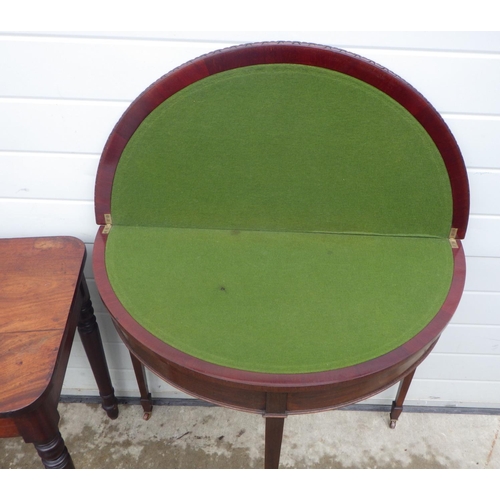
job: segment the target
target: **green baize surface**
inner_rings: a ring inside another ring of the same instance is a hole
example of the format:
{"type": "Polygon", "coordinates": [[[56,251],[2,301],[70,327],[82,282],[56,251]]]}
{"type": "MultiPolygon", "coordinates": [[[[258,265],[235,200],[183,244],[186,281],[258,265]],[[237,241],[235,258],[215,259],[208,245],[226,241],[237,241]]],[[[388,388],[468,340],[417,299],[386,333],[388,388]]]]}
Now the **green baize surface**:
{"type": "Polygon", "coordinates": [[[272,373],[301,373],[340,368],[372,359],[397,347],[419,332],[438,311],[448,291],[453,266],[449,242],[443,239],[280,232],[212,230],[138,227],[114,227],[109,235],[106,256],[107,268],[117,295],[130,314],[145,328],[173,347],[210,362],[235,368],[272,373]]]}
{"type": "Polygon", "coordinates": [[[344,367],[372,359],[398,347],[418,333],[435,316],[449,291],[454,263],[448,239],[452,214],[449,180],[440,154],[423,128],[404,108],[376,89],[351,77],[319,68],[286,64],[245,67],[208,77],[173,95],[146,118],[129,142],[118,164],[112,192],[113,227],[108,237],[105,266],[116,295],[136,321],[164,342],[203,360],[230,367],[267,373],[305,373],[344,367]]]}

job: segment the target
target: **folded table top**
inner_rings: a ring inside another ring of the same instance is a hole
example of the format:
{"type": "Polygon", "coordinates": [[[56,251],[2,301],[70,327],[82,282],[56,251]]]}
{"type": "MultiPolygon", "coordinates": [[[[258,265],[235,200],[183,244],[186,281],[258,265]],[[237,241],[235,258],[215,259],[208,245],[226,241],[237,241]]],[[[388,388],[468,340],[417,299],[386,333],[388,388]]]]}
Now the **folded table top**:
{"type": "Polygon", "coordinates": [[[438,314],[450,289],[455,266],[449,235],[465,236],[468,212],[468,190],[465,169],[458,147],[440,116],[420,94],[392,73],[357,56],[325,47],[272,43],[238,47],[210,54],[180,67],[158,81],[135,101],[117,125],[103,153],[96,183],[96,216],[99,224],[112,219],[112,229],[106,237],[105,263],[108,279],[119,301],[138,324],[170,346],[209,363],[250,371],[269,373],[309,373],[346,367],[373,359],[399,347],[421,331],[438,314]]]}
{"type": "Polygon", "coordinates": [[[112,224],[147,226],[322,232],[418,235],[448,237],[452,221],[452,195],[448,173],[436,144],[415,117],[405,108],[376,88],[350,76],[318,67],[293,64],[267,64],[239,68],[215,74],[189,85],[163,102],[144,119],[123,150],[114,176],[111,199],[112,224]]]}

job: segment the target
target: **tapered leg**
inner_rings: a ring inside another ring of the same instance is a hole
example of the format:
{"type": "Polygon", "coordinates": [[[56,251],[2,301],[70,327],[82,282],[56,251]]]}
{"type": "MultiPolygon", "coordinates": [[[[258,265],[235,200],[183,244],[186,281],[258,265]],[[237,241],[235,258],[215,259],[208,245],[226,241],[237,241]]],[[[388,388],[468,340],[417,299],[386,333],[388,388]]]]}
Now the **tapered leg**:
{"type": "Polygon", "coordinates": [[[284,425],[284,420],[286,416],[286,409],[287,393],[267,393],[266,410],[264,416],[266,420],[265,437],[265,463],[264,465],[266,469],[279,469],[279,465],[284,425]]]}
{"type": "Polygon", "coordinates": [[[265,469],[275,469],[279,468],[280,456],[285,417],[266,417],[265,442],[265,469]]]}
{"type": "Polygon", "coordinates": [[[390,415],[390,426],[393,430],[396,426],[397,421],[403,410],[403,404],[408,391],[415,373],[415,370],[411,371],[400,383],[396,397],[392,404],[390,415]]]}
{"type": "Polygon", "coordinates": [[[118,404],[111,381],[103,347],[101,336],[92,305],[86,282],[84,277],[82,277],[81,290],[83,297],[82,308],[78,323],[78,329],[82,343],[86,353],[98,387],[100,396],[102,400],[102,407],[111,419],[116,419],[118,416],[118,404]]]}
{"type": "Polygon", "coordinates": [[[146,378],[145,369],[143,365],[135,356],[131,351],[130,355],[135,374],[139,389],[141,399],[140,399],[142,407],[144,412],[143,416],[144,420],[148,420],[151,416],[153,407],[152,404],[151,395],[149,392],[146,378]]]}

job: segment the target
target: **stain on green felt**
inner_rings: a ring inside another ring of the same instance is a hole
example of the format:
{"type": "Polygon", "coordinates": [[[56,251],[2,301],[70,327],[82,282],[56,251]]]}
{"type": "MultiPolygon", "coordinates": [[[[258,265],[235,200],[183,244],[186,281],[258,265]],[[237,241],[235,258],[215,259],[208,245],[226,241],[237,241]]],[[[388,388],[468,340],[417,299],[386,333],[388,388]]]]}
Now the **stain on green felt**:
{"type": "Polygon", "coordinates": [[[444,163],[432,140],[411,114],[385,94],[365,83],[340,73],[312,66],[273,64],[245,67],[213,75],[191,85],[168,99],[146,118],[128,143],[118,164],[112,192],[112,215],[114,224],[148,226],[338,232],[448,236],[452,217],[451,189],[444,163]]]}
{"type": "Polygon", "coordinates": [[[450,286],[453,269],[453,256],[447,239],[253,231],[236,231],[114,226],[110,233],[106,250],[106,267],[115,293],[132,316],[155,336],[186,353],[217,364],[252,371],[274,373],[305,373],[345,367],[377,357],[399,346],[414,336],[432,319],[442,305],[450,286]]]}

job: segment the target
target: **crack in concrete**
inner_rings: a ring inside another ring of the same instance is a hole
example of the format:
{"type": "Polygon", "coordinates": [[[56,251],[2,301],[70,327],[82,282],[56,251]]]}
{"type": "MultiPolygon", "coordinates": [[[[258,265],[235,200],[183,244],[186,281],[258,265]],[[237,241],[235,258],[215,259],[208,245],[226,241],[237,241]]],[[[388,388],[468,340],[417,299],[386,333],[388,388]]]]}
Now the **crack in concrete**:
{"type": "Polygon", "coordinates": [[[491,447],[485,465],[487,468],[490,463],[493,453],[498,437],[500,429],[497,429],[491,445],[491,447]]]}

